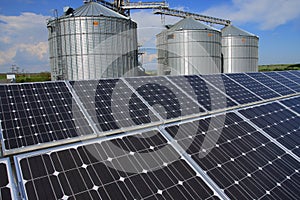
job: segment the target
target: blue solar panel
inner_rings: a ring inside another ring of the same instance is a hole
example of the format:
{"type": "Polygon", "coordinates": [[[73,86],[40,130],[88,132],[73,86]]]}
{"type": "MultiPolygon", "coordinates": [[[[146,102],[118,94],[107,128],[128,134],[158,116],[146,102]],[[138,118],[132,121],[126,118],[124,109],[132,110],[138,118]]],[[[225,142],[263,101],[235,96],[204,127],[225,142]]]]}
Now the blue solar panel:
{"type": "Polygon", "coordinates": [[[23,192],[22,197],[29,199],[82,199],[86,200],[101,199],[143,199],[147,200],[156,199],[219,199],[215,192],[204,182],[200,176],[184,158],[180,156],[177,152],[158,131],[153,130],[102,140],[96,140],[83,144],[77,144],[50,150],[26,154],[15,157],[20,185],[23,192]]]}
{"type": "Polygon", "coordinates": [[[79,141],[79,139],[96,137],[96,135],[83,114],[74,97],[64,82],[50,82],[48,83],[16,84],[6,85],[0,85],[0,95],[1,99],[0,114],[0,120],[2,128],[1,132],[2,136],[3,150],[5,154],[14,153],[42,147],[57,145],[57,144],[65,142],[70,142],[75,140],[79,141]]]}
{"type": "Polygon", "coordinates": [[[171,120],[188,116],[193,115],[197,115],[200,113],[205,112],[205,110],[197,104],[194,100],[189,97],[181,90],[176,86],[169,81],[164,77],[139,77],[135,78],[126,78],[126,80],[139,94],[143,98],[144,98],[147,103],[154,108],[157,113],[159,113],[162,118],[166,120],[171,120]]]}
{"type": "Polygon", "coordinates": [[[287,71],[290,73],[300,78],[300,72],[298,71],[287,71]]]}
{"type": "Polygon", "coordinates": [[[72,81],[71,84],[75,93],[77,94],[84,107],[88,113],[91,117],[93,121],[101,132],[105,132],[109,131],[116,130],[120,132],[124,130],[124,128],[131,129],[129,128],[135,129],[139,126],[143,125],[144,126],[148,125],[154,122],[159,122],[159,118],[153,113],[121,79],[104,79],[100,80],[72,81]]]}
{"type": "Polygon", "coordinates": [[[245,104],[260,101],[261,99],[253,93],[246,89],[240,85],[233,81],[223,74],[219,75],[203,75],[202,77],[213,85],[220,90],[225,93],[234,100],[238,102],[240,104],[245,104]]]}
{"type": "Polygon", "coordinates": [[[224,190],[225,194],[232,199],[299,199],[300,195],[299,180],[299,175],[300,163],[258,131],[248,123],[234,113],[228,113],[197,120],[192,122],[180,123],[177,125],[168,125],[165,130],[172,135],[175,140],[220,188],[224,190]]]}
{"type": "Polygon", "coordinates": [[[261,83],[267,86],[278,93],[282,95],[287,95],[295,93],[295,91],[293,91],[289,88],[280,83],[273,79],[267,76],[262,73],[247,73],[248,76],[250,76],[261,83]]]}
{"type": "Polygon", "coordinates": [[[265,86],[259,82],[250,77],[245,74],[227,74],[227,76],[228,76],[254,93],[263,99],[269,99],[274,98],[279,96],[281,95],[277,93],[269,88],[265,86]]]}
{"type": "Polygon", "coordinates": [[[269,103],[271,104],[262,105],[240,110],[239,112],[269,135],[280,143],[285,147],[298,156],[300,156],[300,116],[292,112],[288,109],[277,103],[269,103]]]}
{"type": "Polygon", "coordinates": [[[264,74],[272,78],[283,85],[287,87],[296,92],[300,92],[300,85],[295,82],[290,80],[291,79],[286,78],[283,76],[277,73],[271,72],[268,72],[264,73],[264,74]]]}
{"type": "Polygon", "coordinates": [[[173,76],[167,77],[178,86],[180,87],[199,103],[201,105],[206,109],[210,111],[215,110],[236,106],[237,104],[235,103],[230,99],[223,93],[219,91],[206,82],[200,77],[196,75],[192,75],[194,76],[173,76]]]}
{"type": "Polygon", "coordinates": [[[295,83],[299,85],[300,83],[300,77],[297,77],[299,76],[292,74],[294,73],[290,73],[289,71],[280,71],[275,73],[281,74],[280,75],[285,77],[286,78],[287,78],[295,83]]]}
{"type": "Polygon", "coordinates": [[[300,113],[300,98],[298,95],[297,97],[291,98],[285,100],[279,101],[283,104],[288,107],[292,110],[298,113],[299,115],[300,113]]]}

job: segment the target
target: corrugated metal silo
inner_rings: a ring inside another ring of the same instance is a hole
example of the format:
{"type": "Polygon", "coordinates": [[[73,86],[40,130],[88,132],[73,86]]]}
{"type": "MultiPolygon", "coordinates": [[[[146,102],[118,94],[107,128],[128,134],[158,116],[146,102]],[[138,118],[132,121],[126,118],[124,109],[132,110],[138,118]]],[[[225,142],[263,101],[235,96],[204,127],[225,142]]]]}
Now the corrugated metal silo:
{"type": "Polygon", "coordinates": [[[166,31],[163,31],[156,36],[156,44],[158,56],[157,61],[158,59],[158,67],[157,74],[160,75],[166,75],[170,74],[171,69],[170,68],[168,65],[168,51],[167,36],[168,30],[164,30],[166,31]]]}
{"type": "Polygon", "coordinates": [[[124,75],[131,76],[136,75],[136,69],[138,64],[136,23],[132,21],[128,18],[93,1],[89,1],[75,11],[71,8],[65,10],[65,15],[56,19],[50,20],[47,25],[49,32],[50,63],[52,71],[52,80],[62,79],[71,80],[94,79],[105,77],[119,77],[124,75]]]}
{"type": "MultiPolygon", "coordinates": [[[[171,75],[179,75],[202,74],[221,73],[221,32],[211,27],[205,25],[197,21],[192,18],[185,18],[177,23],[173,26],[166,32],[167,54],[167,64],[171,70],[171,75]]],[[[158,58],[165,56],[158,53],[158,58]]],[[[160,40],[158,40],[157,48],[162,44],[159,44],[160,40]]],[[[158,34],[158,39],[160,36],[158,34]]]]}
{"type": "Polygon", "coordinates": [[[238,28],[232,25],[225,27],[221,30],[222,34],[222,49],[224,68],[224,72],[227,73],[250,72],[258,72],[258,44],[259,38],[252,34],[238,28]]]}

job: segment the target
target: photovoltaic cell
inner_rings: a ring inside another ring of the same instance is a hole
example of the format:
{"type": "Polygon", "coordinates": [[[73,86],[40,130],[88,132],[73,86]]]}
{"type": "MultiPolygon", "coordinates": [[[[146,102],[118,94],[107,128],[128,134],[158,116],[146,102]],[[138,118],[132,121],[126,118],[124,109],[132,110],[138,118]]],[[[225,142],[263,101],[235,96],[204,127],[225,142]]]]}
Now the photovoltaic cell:
{"type": "Polygon", "coordinates": [[[297,69],[297,72],[296,70],[294,71],[287,71],[290,73],[300,78],[300,73],[297,69]]]}
{"type": "Polygon", "coordinates": [[[165,130],[173,136],[177,142],[206,173],[225,193],[231,199],[299,199],[300,195],[299,181],[299,175],[300,163],[289,154],[284,151],[258,131],[234,113],[227,113],[198,120],[191,122],[183,123],[173,126],[168,126],[165,130]]]}
{"type": "Polygon", "coordinates": [[[240,104],[245,104],[262,100],[254,94],[244,88],[240,85],[236,83],[224,75],[225,74],[220,75],[203,75],[202,77],[216,87],[225,93],[240,104]]]}
{"type": "Polygon", "coordinates": [[[10,166],[10,163],[8,158],[3,158],[1,159],[0,160],[0,178],[0,200],[13,200],[16,198],[15,195],[13,187],[12,179],[11,175],[11,171],[9,170],[10,166]]]}
{"type": "Polygon", "coordinates": [[[285,76],[284,77],[289,79],[295,82],[296,86],[298,84],[299,86],[300,82],[300,77],[297,76],[292,73],[291,73],[288,71],[277,71],[279,72],[275,72],[281,75],[281,76],[285,76]]]}
{"type": "Polygon", "coordinates": [[[57,142],[67,139],[76,138],[80,136],[95,137],[92,129],[80,110],[68,88],[64,82],[52,82],[48,83],[18,84],[4,85],[0,85],[0,97],[1,102],[0,113],[0,117],[2,129],[1,131],[3,138],[3,148],[6,153],[22,151],[27,148],[37,148],[37,145],[53,145],[57,142]]]}
{"type": "Polygon", "coordinates": [[[229,107],[235,106],[238,105],[228,98],[225,94],[220,92],[210,85],[206,83],[203,79],[196,75],[191,75],[193,76],[169,76],[168,78],[178,86],[180,87],[191,96],[195,100],[206,109],[210,111],[214,110],[223,109],[229,107]]]}
{"type": "Polygon", "coordinates": [[[250,76],[256,80],[272,89],[278,93],[282,95],[287,95],[296,93],[287,87],[281,84],[267,76],[262,73],[247,73],[248,76],[250,76]]]}
{"type": "Polygon", "coordinates": [[[263,85],[259,82],[250,77],[245,74],[240,73],[238,74],[227,74],[227,76],[228,76],[251,91],[263,99],[269,99],[274,98],[279,96],[281,96],[270,89],[263,85]]]}
{"type": "Polygon", "coordinates": [[[139,133],[135,135],[125,136],[108,140],[100,140],[79,145],[75,145],[50,151],[40,152],[14,157],[20,171],[19,177],[25,192],[24,197],[28,199],[95,199],[176,199],[219,199],[208,185],[203,181],[189,164],[173,148],[159,132],[155,131],[148,131],[150,132],[139,133]]]}
{"type": "Polygon", "coordinates": [[[181,117],[200,113],[205,111],[201,107],[186,95],[179,89],[164,77],[140,77],[138,78],[125,78],[129,83],[139,94],[141,96],[148,102],[163,119],[173,119],[181,117]]]}
{"type": "Polygon", "coordinates": [[[300,117],[294,113],[277,103],[272,103],[263,105],[238,111],[242,114],[268,134],[275,139],[284,146],[295,154],[300,157],[300,117]]]}
{"type": "Polygon", "coordinates": [[[102,79],[100,80],[74,81],[70,82],[75,92],[78,96],[80,100],[95,124],[97,125],[98,129],[104,132],[107,131],[116,130],[124,128],[128,128],[159,121],[159,120],[153,113],[131,90],[121,79],[102,79]]]}
{"type": "Polygon", "coordinates": [[[300,113],[300,97],[298,96],[296,97],[284,100],[279,101],[284,104],[284,105],[288,107],[292,110],[298,113],[299,115],[300,113]]]}
{"type": "Polygon", "coordinates": [[[270,77],[287,87],[297,92],[300,92],[300,85],[299,85],[296,83],[292,81],[277,73],[271,72],[268,72],[264,73],[264,74],[270,77]]]}

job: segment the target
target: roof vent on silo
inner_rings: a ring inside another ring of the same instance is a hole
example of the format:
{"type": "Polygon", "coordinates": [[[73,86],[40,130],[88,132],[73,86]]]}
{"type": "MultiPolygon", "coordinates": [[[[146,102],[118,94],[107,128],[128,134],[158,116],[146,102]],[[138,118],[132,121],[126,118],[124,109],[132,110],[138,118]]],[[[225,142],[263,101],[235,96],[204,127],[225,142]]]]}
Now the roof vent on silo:
{"type": "Polygon", "coordinates": [[[83,0],[84,5],[85,4],[91,2],[93,0],[83,0]]]}
{"type": "Polygon", "coordinates": [[[64,14],[66,16],[73,15],[74,11],[74,9],[68,6],[67,6],[63,8],[64,14]]]}

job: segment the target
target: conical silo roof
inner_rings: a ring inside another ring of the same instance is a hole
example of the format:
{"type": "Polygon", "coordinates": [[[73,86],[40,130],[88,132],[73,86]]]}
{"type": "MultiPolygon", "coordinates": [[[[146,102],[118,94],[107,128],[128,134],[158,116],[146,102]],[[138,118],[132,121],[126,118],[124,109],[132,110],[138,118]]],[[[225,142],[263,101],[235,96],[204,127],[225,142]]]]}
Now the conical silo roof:
{"type": "Polygon", "coordinates": [[[168,31],[172,31],[189,30],[211,30],[218,31],[218,30],[209,26],[203,24],[190,17],[189,17],[181,20],[172,26],[168,31]]]}
{"type": "Polygon", "coordinates": [[[250,36],[257,37],[257,36],[241,29],[236,27],[232,25],[228,25],[230,26],[227,26],[222,29],[221,28],[222,36],[250,36]]]}
{"type": "Polygon", "coordinates": [[[114,17],[119,18],[128,19],[128,18],[98,3],[94,2],[89,2],[78,8],[73,12],[73,16],[77,17],[96,16],[114,17]]]}

